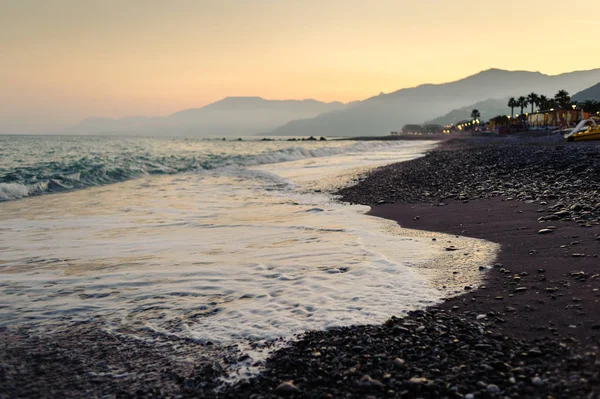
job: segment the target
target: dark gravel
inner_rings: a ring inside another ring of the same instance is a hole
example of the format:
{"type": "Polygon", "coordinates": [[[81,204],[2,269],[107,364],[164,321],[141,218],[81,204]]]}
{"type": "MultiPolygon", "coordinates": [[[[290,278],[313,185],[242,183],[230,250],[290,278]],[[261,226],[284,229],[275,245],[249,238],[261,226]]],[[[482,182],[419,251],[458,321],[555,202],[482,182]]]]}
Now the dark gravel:
{"type": "Polygon", "coordinates": [[[0,398],[61,398],[140,397],[172,397],[178,395],[200,397],[207,395],[220,385],[218,379],[227,365],[235,363],[239,354],[235,348],[221,348],[186,340],[149,334],[141,339],[133,338],[131,331],[109,332],[101,325],[92,322],[68,325],[56,331],[43,333],[23,327],[15,330],[6,328],[0,329],[0,398]]]}
{"type": "Polygon", "coordinates": [[[326,332],[309,332],[290,348],[279,351],[268,361],[267,370],[259,377],[236,386],[220,395],[224,397],[247,398],[274,398],[280,396],[323,398],[401,397],[406,398],[461,398],[465,397],[486,398],[510,397],[514,398],[535,397],[576,398],[593,397],[594,387],[598,387],[600,366],[592,354],[574,355],[566,344],[548,339],[523,341],[496,334],[485,325],[433,309],[414,312],[404,319],[391,318],[385,325],[344,328],[326,332]],[[286,386],[279,385],[288,382],[286,386]]]}
{"type": "Polygon", "coordinates": [[[410,203],[425,202],[442,203],[449,200],[465,201],[498,196],[538,204],[545,207],[543,216],[549,220],[571,219],[583,224],[597,222],[600,217],[600,145],[595,143],[541,144],[522,144],[490,142],[484,143],[455,140],[443,144],[440,148],[429,152],[427,156],[412,161],[385,166],[374,171],[356,185],[338,191],[343,201],[368,205],[387,203],[410,203]]]}

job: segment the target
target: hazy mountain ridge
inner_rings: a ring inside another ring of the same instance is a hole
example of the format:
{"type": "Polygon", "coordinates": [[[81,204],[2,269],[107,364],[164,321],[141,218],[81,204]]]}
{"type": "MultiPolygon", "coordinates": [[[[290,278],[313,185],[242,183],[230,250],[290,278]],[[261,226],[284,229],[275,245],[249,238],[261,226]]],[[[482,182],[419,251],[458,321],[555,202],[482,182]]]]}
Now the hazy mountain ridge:
{"type": "Polygon", "coordinates": [[[516,71],[508,71],[497,69],[490,69],[454,82],[439,84],[426,84],[368,98],[350,108],[300,121],[292,121],[274,130],[271,135],[313,135],[347,136],[384,135],[393,130],[400,130],[403,125],[409,123],[421,123],[439,115],[444,115],[453,110],[471,106],[487,99],[515,97],[533,92],[553,96],[558,90],[565,89],[573,94],[597,82],[600,78],[600,69],[573,72],[551,76],[538,72],[516,71]]]}
{"type": "Polygon", "coordinates": [[[574,95],[572,99],[575,101],[580,101],[593,100],[600,101],[600,82],[599,82],[593,86],[581,91],[574,95]]]}
{"type": "Polygon", "coordinates": [[[267,100],[260,97],[227,97],[223,99],[200,108],[193,108],[180,111],[164,117],[129,117],[116,119],[95,117],[86,119],[65,131],[65,133],[76,134],[170,135],[219,136],[239,136],[266,133],[283,124],[296,119],[308,118],[345,107],[344,103],[338,102],[326,103],[311,99],[305,100],[267,100]]]}
{"type": "MultiPolygon", "coordinates": [[[[477,109],[481,114],[481,119],[486,121],[498,115],[510,115],[510,109],[507,105],[509,97],[501,99],[489,99],[472,104],[468,106],[453,110],[447,114],[431,120],[425,123],[445,125],[457,122],[458,121],[471,119],[471,113],[473,109],[477,109]]],[[[595,100],[600,101],[600,83],[577,93],[571,98],[575,101],[595,100]]],[[[532,110],[530,104],[526,109],[528,111],[532,110]]],[[[515,112],[519,112],[519,108],[515,108],[515,112]]]]}
{"type": "MultiPolygon", "coordinates": [[[[431,124],[448,125],[459,121],[471,119],[471,114],[473,109],[477,109],[481,114],[480,119],[486,121],[498,115],[510,115],[510,108],[507,107],[509,97],[502,99],[489,99],[482,101],[463,107],[453,110],[446,114],[426,122],[426,123],[431,124]]],[[[530,106],[526,108],[530,111],[530,106]]]]}
{"type": "Polygon", "coordinates": [[[559,90],[564,89],[573,94],[600,82],[600,69],[572,72],[551,76],[536,72],[490,69],[456,81],[442,84],[425,84],[371,97],[362,101],[356,101],[346,104],[339,102],[326,103],[315,100],[267,100],[260,97],[228,97],[200,108],[183,110],[164,117],[133,117],[117,119],[105,118],[89,118],[64,132],[75,134],[187,135],[192,136],[238,136],[264,134],[279,135],[377,136],[401,129],[404,124],[429,122],[444,124],[468,118],[473,107],[479,109],[484,120],[508,112],[507,99],[512,96],[516,97],[533,92],[551,97],[559,90]]]}

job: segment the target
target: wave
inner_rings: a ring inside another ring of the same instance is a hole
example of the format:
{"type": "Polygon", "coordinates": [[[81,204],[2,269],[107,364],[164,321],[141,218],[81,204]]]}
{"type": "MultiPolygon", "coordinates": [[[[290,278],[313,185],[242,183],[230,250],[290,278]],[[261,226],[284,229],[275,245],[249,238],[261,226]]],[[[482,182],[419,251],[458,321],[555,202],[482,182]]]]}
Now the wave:
{"type": "Polygon", "coordinates": [[[0,183],[0,201],[5,201],[18,199],[26,197],[30,195],[30,191],[28,187],[22,184],[18,183],[0,183]]]}
{"type": "Polygon", "coordinates": [[[241,168],[258,165],[294,161],[308,158],[323,157],[347,153],[389,148],[400,144],[387,142],[359,142],[346,146],[309,148],[296,146],[274,151],[256,154],[240,154],[206,153],[192,156],[188,155],[150,156],[147,152],[136,155],[130,152],[116,156],[107,154],[104,158],[100,155],[86,156],[70,161],[40,162],[30,166],[11,169],[0,175],[0,201],[16,200],[30,196],[61,192],[120,182],[148,175],[173,174],[189,172],[211,171],[215,172],[219,169],[231,174],[231,167],[241,168]]]}

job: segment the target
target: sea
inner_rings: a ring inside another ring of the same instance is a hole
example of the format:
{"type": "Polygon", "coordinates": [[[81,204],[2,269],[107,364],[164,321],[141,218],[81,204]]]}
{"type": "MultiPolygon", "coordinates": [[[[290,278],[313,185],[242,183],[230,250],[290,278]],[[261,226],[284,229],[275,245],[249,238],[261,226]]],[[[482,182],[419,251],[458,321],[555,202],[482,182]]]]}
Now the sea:
{"type": "Polygon", "coordinates": [[[420,157],[438,144],[431,141],[302,141],[246,139],[236,140],[62,136],[0,136],[0,326],[50,329],[90,320],[104,328],[127,327],[127,331],[144,331],[225,345],[240,342],[291,338],[302,331],[383,322],[391,316],[432,305],[481,280],[479,266],[489,267],[498,249],[485,241],[405,229],[394,222],[365,215],[370,207],[341,203],[334,194],[336,188],[356,183],[360,177],[373,168],[420,157]],[[461,251],[443,250],[451,244],[461,251]]]}

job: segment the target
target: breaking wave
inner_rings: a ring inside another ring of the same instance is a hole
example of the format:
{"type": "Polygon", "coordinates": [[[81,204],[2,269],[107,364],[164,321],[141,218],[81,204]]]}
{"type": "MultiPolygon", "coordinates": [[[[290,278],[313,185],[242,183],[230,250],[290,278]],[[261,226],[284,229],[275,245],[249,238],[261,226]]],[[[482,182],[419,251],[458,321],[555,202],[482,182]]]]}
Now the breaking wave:
{"type": "Polygon", "coordinates": [[[222,150],[216,152],[214,148],[198,148],[196,152],[182,151],[178,156],[176,151],[168,152],[157,150],[153,156],[151,151],[135,151],[136,149],[118,152],[86,150],[82,156],[53,156],[51,161],[34,162],[28,165],[10,165],[4,168],[0,167],[0,201],[15,200],[30,196],[67,191],[120,182],[148,175],[175,174],[190,172],[214,171],[221,168],[225,171],[233,166],[242,168],[256,165],[277,163],[317,157],[323,157],[345,153],[369,151],[388,148],[400,144],[387,142],[359,142],[347,145],[334,145],[330,144],[320,147],[303,147],[297,146],[255,153],[261,142],[245,142],[246,148],[255,147],[254,151],[242,151],[238,148],[234,151],[222,150]]]}

